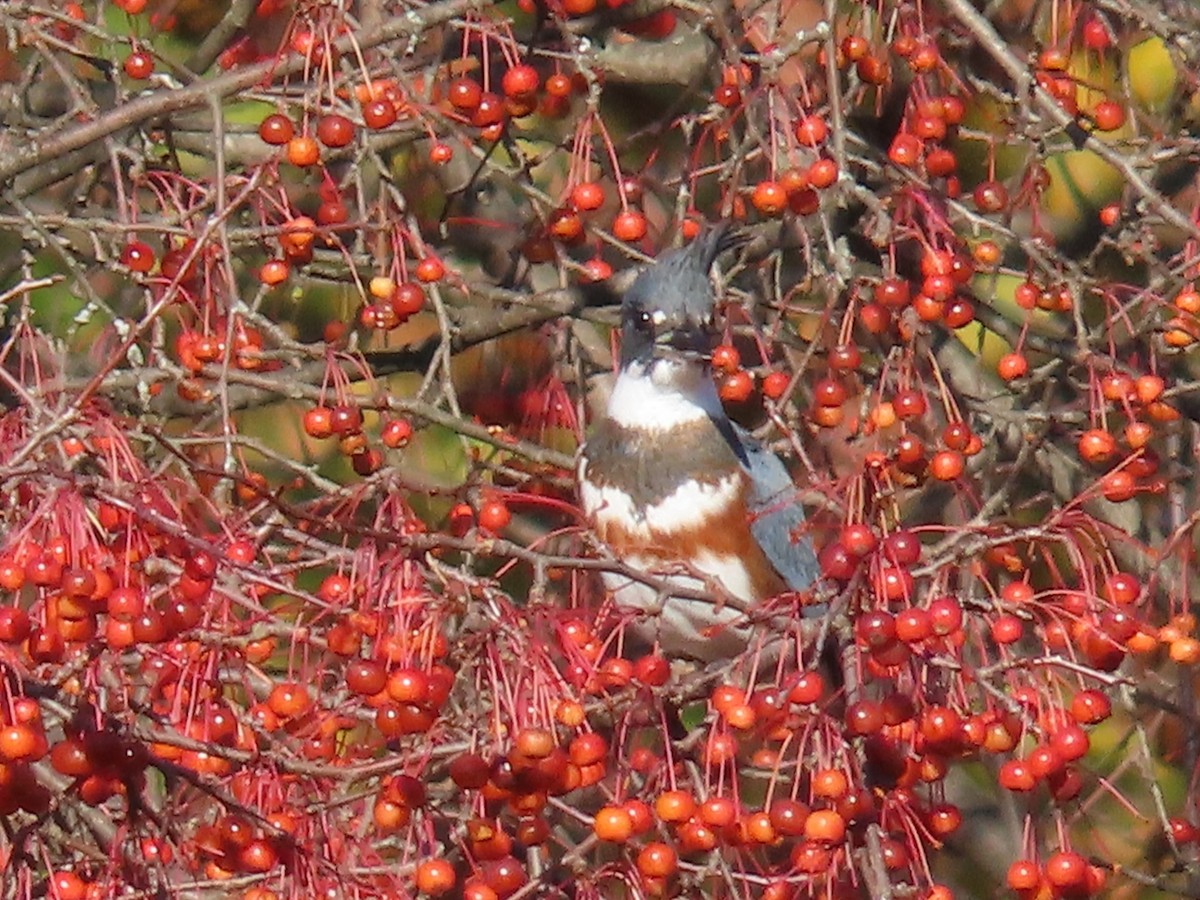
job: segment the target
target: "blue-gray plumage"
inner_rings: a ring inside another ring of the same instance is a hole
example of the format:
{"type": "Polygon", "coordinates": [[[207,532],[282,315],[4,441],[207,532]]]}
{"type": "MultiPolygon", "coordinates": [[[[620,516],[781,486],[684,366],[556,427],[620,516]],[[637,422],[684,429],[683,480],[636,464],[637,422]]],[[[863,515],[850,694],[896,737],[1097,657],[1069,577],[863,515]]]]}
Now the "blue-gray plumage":
{"type": "MultiPolygon", "coordinates": [[[[742,429],[734,426],[747,452],[746,470],[751,480],[751,530],[757,542],[792,591],[805,590],[815,582],[819,574],[818,562],[811,540],[803,534],[805,515],[795,496],[795,485],[783,462],[777,456],[742,429]]],[[[819,614],[824,610],[816,606],[806,607],[806,613],[819,614]]]]}

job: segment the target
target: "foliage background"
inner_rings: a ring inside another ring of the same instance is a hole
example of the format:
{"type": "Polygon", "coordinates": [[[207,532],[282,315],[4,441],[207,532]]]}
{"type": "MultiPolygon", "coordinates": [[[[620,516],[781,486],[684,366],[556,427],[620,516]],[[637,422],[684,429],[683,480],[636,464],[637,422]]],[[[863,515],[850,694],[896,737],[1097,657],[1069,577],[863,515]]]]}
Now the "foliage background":
{"type": "Polygon", "coordinates": [[[0,855],[4,896],[413,896],[814,896],[1196,896],[1195,522],[1196,322],[1196,14],[1187,2],[841,3],[657,0],[149,3],[3,4],[0,305],[4,312],[0,436],[0,855]],[[595,573],[620,566],[589,538],[574,507],[572,459],[612,375],[614,306],[640,264],[714,220],[735,219],[751,240],[721,271],[733,363],[718,375],[729,410],[789,459],[826,575],[810,599],[829,604],[818,635],[789,618],[783,664],[761,667],[755,649],[702,672],[629,646],[595,573]],[[268,143],[272,114],[313,145],[268,143]],[[1012,766],[1037,760],[1049,770],[1027,784],[1012,766]],[[834,771],[848,786],[828,794],[817,774],[834,771]],[[827,684],[810,699],[802,685],[817,670],[827,684]]]}

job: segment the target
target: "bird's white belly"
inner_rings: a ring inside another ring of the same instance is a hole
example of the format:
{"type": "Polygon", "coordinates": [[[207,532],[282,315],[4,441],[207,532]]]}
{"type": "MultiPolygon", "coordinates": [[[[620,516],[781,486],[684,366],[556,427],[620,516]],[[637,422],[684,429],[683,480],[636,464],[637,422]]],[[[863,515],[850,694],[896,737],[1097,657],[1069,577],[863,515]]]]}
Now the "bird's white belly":
{"type": "MultiPolygon", "coordinates": [[[[648,642],[656,642],[667,656],[685,656],[707,661],[734,656],[746,647],[750,631],[743,612],[720,602],[719,594],[699,578],[683,575],[662,576],[672,584],[688,590],[706,593],[705,599],[670,596],[663,597],[652,587],[618,573],[605,573],[604,581],[619,608],[647,613],[629,625],[636,635],[648,642]]],[[[754,601],[750,575],[739,559],[706,555],[690,562],[693,568],[707,576],[735,598],[744,602],[754,601]]],[[[650,572],[663,567],[662,563],[631,558],[624,561],[632,567],[650,572]]]]}

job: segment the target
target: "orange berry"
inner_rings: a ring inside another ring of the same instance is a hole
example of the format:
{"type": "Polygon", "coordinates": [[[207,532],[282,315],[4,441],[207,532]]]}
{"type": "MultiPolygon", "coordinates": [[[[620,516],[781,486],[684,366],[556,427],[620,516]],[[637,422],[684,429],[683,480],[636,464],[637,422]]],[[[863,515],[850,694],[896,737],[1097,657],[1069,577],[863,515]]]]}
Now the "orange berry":
{"type": "Polygon", "coordinates": [[[676,789],[667,791],[659,795],[655,802],[655,812],[662,821],[678,823],[683,822],[690,818],[696,812],[696,802],[691,793],[682,789],[676,789]]]}
{"type": "Polygon", "coordinates": [[[645,216],[640,212],[632,210],[624,210],[615,217],[612,227],[612,232],[615,237],[628,243],[640,241],[647,234],[647,222],[645,216]]]}
{"type": "Polygon", "coordinates": [[[779,216],[787,207],[788,200],[786,191],[778,181],[765,180],[757,184],[752,195],[752,203],[759,212],[766,216],[779,216]]]}
{"type": "Polygon", "coordinates": [[[1027,358],[1022,353],[1010,353],[1002,356],[997,365],[997,372],[1004,381],[1012,381],[1027,374],[1029,366],[1027,358]]]}
{"type": "Polygon", "coordinates": [[[832,810],[817,810],[810,813],[805,820],[804,833],[809,840],[827,843],[839,843],[844,839],[846,830],[845,822],[840,814],[832,810]]]}
{"type": "Polygon", "coordinates": [[[306,135],[299,135],[290,139],[287,143],[286,154],[289,162],[298,167],[309,167],[315,165],[320,160],[320,148],[316,139],[306,135]]]}
{"type": "Polygon", "coordinates": [[[449,892],[454,888],[456,880],[454,867],[448,860],[437,858],[425,860],[418,864],[415,876],[415,883],[419,892],[432,896],[440,896],[449,892]]]}
{"type": "Polygon", "coordinates": [[[812,774],[812,790],[814,796],[829,799],[839,799],[847,793],[849,783],[846,776],[840,769],[823,769],[812,774]]]}
{"type": "Polygon", "coordinates": [[[1144,375],[1137,378],[1134,383],[1134,392],[1139,402],[1149,404],[1159,399],[1165,388],[1165,382],[1161,377],[1154,375],[1144,375]]]}
{"type": "Polygon", "coordinates": [[[872,409],[870,413],[870,420],[878,429],[885,429],[890,427],[895,424],[898,418],[892,402],[884,401],[872,409]]]}
{"type": "Polygon", "coordinates": [[[1169,648],[1169,655],[1173,661],[1182,665],[1194,665],[1200,661],[1200,641],[1192,637],[1180,637],[1170,643],[1169,648]]]}
{"type": "Polygon", "coordinates": [[[638,855],[637,862],[637,867],[643,875],[653,878],[667,878],[675,873],[678,863],[678,858],[674,849],[666,843],[654,842],[645,846],[638,855]]]}
{"type": "Polygon", "coordinates": [[[600,840],[618,843],[624,843],[633,835],[633,823],[631,815],[624,806],[607,806],[602,808],[596,813],[593,824],[594,833],[600,840]]]}
{"type": "Polygon", "coordinates": [[[554,736],[548,729],[532,727],[522,729],[515,738],[514,745],[517,751],[522,755],[532,760],[540,760],[549,757],[556,747],[556,742],[554,736]]]}

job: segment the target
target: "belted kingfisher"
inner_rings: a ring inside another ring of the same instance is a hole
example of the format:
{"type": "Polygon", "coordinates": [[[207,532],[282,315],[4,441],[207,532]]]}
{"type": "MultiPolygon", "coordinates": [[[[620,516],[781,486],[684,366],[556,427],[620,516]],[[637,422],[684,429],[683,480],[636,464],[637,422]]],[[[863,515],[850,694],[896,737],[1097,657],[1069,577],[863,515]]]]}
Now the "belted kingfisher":
{"type": "MultiPolygon", "coordinates": [[[[810,540],[799,532],[805,516],[794,496],[794,484],[782,461],[724,414],[711,373],[708,357],[715,343],[715,294],[709,276],[716,257],[732,243],[726,227],[708,229],[685,248],[668,252],[640,273],[622,300],[620,369],[605,413],[579,454],[578,475],[581,506],[590,525],[617,558],[636,570],[649,572],[686,566],[704,578],[671,573],[669,583],[703,592],[709,578],[747,607],[788,590],[804,591],[818,578],[818,563],[810,540]]],[[[719,594],[703,599],[661,595],[651,587],[619,573],[606,573],[604,579],[618,606],[658,613],[638,633],[658,643],[663,653],[706,661],[735,656],[746,648],[752,633],[744,611],[721,603],[719,594]]]]}

